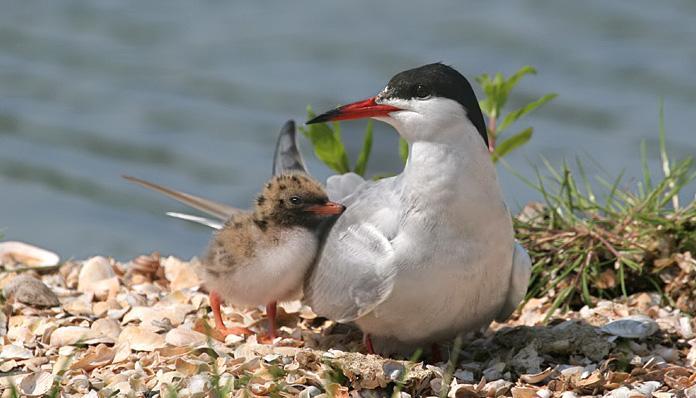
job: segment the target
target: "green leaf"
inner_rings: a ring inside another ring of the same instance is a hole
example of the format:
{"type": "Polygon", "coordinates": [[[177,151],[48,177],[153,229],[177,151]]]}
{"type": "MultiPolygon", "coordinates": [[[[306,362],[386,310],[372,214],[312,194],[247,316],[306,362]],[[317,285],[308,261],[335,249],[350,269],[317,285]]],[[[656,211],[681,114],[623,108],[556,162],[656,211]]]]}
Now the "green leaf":
{"type": "Polygon", "coordinates": [[[400,138],[399,145],[399,154],[404,164],[407,160],[409,155],[409,148],[408,144],[406,140],[402,138],[400,138]]]}
{"type": "Polygon", "coordinates": [[[523,145],[531,139],[533,132],[533,128],[530,127],[504,140],[497,145],[492,155],[494,163],[503,157],[515,149],[523,145]]]}
{"type": "Polygon", "coordinates": [[[373,137],[373,125],[372,120],[368,120],[367,126],[365,132],[362,148],[357,159],[355,167],[354,172],[360,175],[360,176],[364,176],[366,169],[368,160],[371,152],[373,137]]]}
{"type": "Polygon", "coordinates": [[[499,134],[517,120],[522,117],[538,108],[548,102],[557,97],[558,94],[554,93],[550,93],[543,96],[537,100],[529,103],[522,107],[518,109],[507,114],[504,119],[502,123],[498,126],[497,130],[497,134],[499,134]]]}
{"type": "Polygon", "coordinates": [[[536,70],[530,66],[523,66],[506,80],[502,73],[496,73],[492,79],[488,74],[482,74],[475,79],[481,86],[481,87],[487,97],[478,103],[484,113],[488,116],[496,119],[500,116],[500,112],[507,102],[510,92],[517,84],[522,77],[528,74],[535,74],[536,70]]]}
{"type": "Polygon", "coordinates": [[[647,151],[646,140],[641,140],[640,150],[641,154],[641,164],[643,176],[643,183],[646,191],[652,190],[652,182],[651,173],[649,168],[647,151]]]}
{"type": "Polygon", "coordinates": [[[535,68],[531,66],[527,65],[522,67],[509,78],[507,80],[505,83],[505,88],[506,98],[509,93],[517,84],[521,78],[528,74],[536,74],[537,72],[535,68]]]}
{"type": "MultiPolygon", "coordinates": [[[[334,124],[334,130],[323,122],[319,124],[314,124],[304,127],[300,127],[300,131],[309,139],[313,147],[316,156],[321,160],[329,167],[335,171],[342,174],[350,171],[348,157],[341,139],[340,132],[340,128],[334,124]]],[[[307,112],[308,118],[313,118],[315,115],[309,106],[307,112]]]]}

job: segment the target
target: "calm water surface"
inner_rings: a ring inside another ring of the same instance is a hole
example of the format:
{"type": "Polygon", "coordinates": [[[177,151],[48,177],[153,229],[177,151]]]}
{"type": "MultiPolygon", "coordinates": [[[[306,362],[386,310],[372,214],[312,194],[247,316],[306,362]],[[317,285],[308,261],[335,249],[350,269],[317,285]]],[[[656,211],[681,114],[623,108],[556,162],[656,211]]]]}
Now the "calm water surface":
{"type": "MultiPolygon", "coordinates": [[[[449,63],[471,78],[486,71],[510,73],[526,63],[538,67],[539,75],[525,79],[510,106],[555,90],[561,96],[518,127],[535,126],[533,142],[508,158],[510,165],[528,177],[542,155],[555,164],[578,157],[595,159],[604,169],[590,168],[591,174],[615,175],[625,169],[629,184],[639,171],[639,144],[647,140],[655,167],[658,100],[664,97],[670,149],[677,156],[696,155],[696,3],[690,1],[566,2],[534,0],[473,2],[447,1],[412,3],[394,0],[375,2],[330,2],[298,1],[270,4],[254,1],[46,1],[8,2],[0,14],[0,229],[6,238],[28,241],[75,258],[101,253],[127,258],[155,250],[187,257],[200,253],[209,235],[207,230],[163,217],[164,210],[185,210],[182,206],[122,181],[120,174],[132,174],[245,207],[270,172],[270,158],[278,128],[288,118],[303,120],[307,103],[320,110],[376,93],[395,72],[433,61],[449,63]]],[[[390,127],[379,125],[369,173],[397,172],[401,167],[396,148],[397,136],[390,127]]],[[[509,203],[514,208],[539,196],[502,167],[499,174],[509,203]]],[[[344,136],[353,152],[360,144],[364,121],[344,124],[344,136]]],[[[330,172],[314,159],[303,141],[310,169],[321,178],[330,172]]],[[[695,186],[685,192],[693,198],[695,186]]]]}

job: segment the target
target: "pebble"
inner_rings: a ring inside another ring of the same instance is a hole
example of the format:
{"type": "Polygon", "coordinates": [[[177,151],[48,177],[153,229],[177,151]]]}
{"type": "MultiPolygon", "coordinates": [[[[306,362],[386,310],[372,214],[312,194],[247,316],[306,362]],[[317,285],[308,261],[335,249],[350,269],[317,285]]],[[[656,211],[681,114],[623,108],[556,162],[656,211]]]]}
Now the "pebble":
{"type": "Polygon", "coordinates": [[[6,284],[3,289],[3,294],[7,299],[12,297],[17,301],[35,307],[54,307],[60,305],[59,299],[52,290],[41,281],[28,275],[20,275],[15,277],[6,284]]]}

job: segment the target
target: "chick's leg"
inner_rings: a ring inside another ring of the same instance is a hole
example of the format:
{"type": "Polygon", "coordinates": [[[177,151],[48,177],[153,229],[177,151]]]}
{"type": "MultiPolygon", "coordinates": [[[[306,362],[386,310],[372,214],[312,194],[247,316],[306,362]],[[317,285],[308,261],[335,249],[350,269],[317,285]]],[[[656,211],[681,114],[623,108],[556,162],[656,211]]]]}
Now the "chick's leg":
{"type": "Polygon", "coordinates": [[[277,329],[276,318],[277,302],[272,302],[266,305],[266,310],[268,321],[268,330],[267,334],[263,335],[257,337],[259,342],[265,344],[272,344],[274,339],[277,337],[277,329]]]}
{"type": "Polygon", "coordinates": [[[268,334],[271,339],[275,339],[277,336],[276,330],[277,330],[276,318],[277,302],[272,302],[267,305],[266,308],[269,325],[268,328],[268,334]]]}
{"type": "Polygon", "coordinates": [[[246,328],[237,327],[235,328],[227,328],[224,324],[221,313],[221,300],[219,294],[214,290],[210,292],[209,299],[212,310],[214,316],[216,329],[225,336],[230,334],[241,335],[250,335],[254,333],[246,328]]]}

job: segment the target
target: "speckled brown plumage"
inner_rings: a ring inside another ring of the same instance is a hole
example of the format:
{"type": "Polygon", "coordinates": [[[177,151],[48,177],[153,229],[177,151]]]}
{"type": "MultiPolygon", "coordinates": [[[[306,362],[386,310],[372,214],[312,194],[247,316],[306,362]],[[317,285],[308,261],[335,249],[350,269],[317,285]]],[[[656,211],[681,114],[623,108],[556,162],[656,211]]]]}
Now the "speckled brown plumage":
{"type": "Polygon", "coordinates": [[[317,181],[304,174],[287,174],[274,177],[269,181],[254,202],[254,210],[231,217],[218,232],[214,234],[203,260],[203,278],[211,293],[211,302],[216,318],[216,326],[226,332],[218,311],[215,307],[222,299],[233,304],[252,306],[268,304],[272,337],[275,329],[271,314],[276,301],[295,298],[301,290],[305,272],[313,260],[318,249],[317,227],[328,217],[339,214],[343,211],[343,206],[330,202],[325,191],[317,181]]]}

